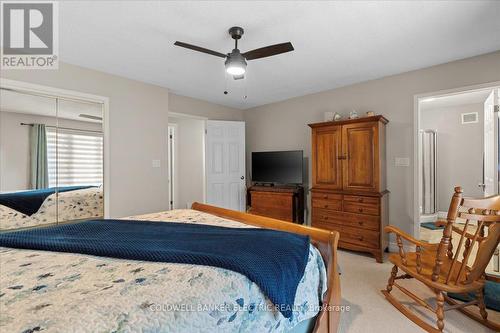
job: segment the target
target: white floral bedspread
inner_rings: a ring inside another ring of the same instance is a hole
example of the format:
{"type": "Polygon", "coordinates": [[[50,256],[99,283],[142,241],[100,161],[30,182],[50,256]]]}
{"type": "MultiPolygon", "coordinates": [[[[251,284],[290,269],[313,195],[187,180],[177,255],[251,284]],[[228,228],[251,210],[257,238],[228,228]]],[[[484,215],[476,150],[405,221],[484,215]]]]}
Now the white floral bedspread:
{"type": "MultiPolygon", "coordinates": [[[[318,250],[311,246],[305,273],[297,289],[293,316],[289,319],[284,318],[281,313],[272,308],[272,304],[260,290],[258,286],[239,273],[215,267],[181,264],[134,261],[75,254],[0,248],[0,332],[194,332],[285,332],[299,322],[317,315],[320,296],[326,289],[326,270],[318,250]]],[[[191,210],[176,210],[129,218],[142,220],[199,223],[232,227],[248,227],[247,225],[191,210]]]]}
{"type": "Polygon", "coordinates": [[[37,212],[29,216],[3,205],[0,205],[0,230],[21,228],[74,220],[103,217],[103,192],[101,187],[93,187],[85,189],[57,193],[57,201],[55,193],[47,197],[37,212]]]}

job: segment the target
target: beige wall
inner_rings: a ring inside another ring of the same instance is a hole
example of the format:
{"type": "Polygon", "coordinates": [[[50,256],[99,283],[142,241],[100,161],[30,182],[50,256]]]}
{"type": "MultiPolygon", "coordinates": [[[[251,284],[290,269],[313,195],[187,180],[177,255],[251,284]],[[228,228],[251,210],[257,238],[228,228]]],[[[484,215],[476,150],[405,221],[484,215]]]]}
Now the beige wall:
{"type": "Polygon", "coordinates": [[[169,99],[169,110],[170,112],[186,114],[207,118],[211,120],[243,120],[243,113],[244,111],[208,102],[197,99],[174,94],[170,92],[169,99]]]}
{"type": "MultiPolygon", "coordinates": [[[[247,164],[250,168],[249,159],[252,151],[269,150],[303,149],[306,157],[310,157],[310,129],[306,124],[323,120],[323,112],[328,111],[336,111],[346,116],[352,108],[361,113],[371,110],[378,114],[382,114],[390,120],[387,129],[387,164],[388,188],[391,192],[390,197],[390,223],[400,227],[407,232],[413,233],[413,214],[414,192],[413,133],[414,95],[424,93],[478,84],[500,80],[500,51],[485,55],[415,71],[296,98],[243,111],[246,123],[247,164]],[[410,157],[410,167],[394,167],[394,157],[410,157]]],[[[450,193],[452,189],[441,189],[450,193]]],[[[366,61],[377,61],[375,58],[366,61]]]]}
{"type": "MultiPolygon", "coordinates": [[[[57,122],[56,118],[23,113],[5,112],[0,110],[0,191],[13,191],[30,189],[30,177],[29,126],[20,125],[20,123],[40,123],[52,126],[56,126],[57,122]]],[[[59,118],[58,122],[59,126],[88,130],[101,130],[101,124],[59,118]]]]}
{"type": "Polygon", "coordinates": [[[484,113],[484,103],[472,104],[448,107],[427,109],[421,111],[420,129],[428,129],[437,130],[438,153],[437,162],[438,210],[446,212],[450,204],[452,188],[457,185],[462,186],[465,196],[478,197],[483,196],[483,190],[477,186],[482,182],[483,161],[484,113]],[[479,112],[479,123],[461,124],[461,113],[479,112]]]}
{"type": "Polygon", "coordinates": [[[0,72],[2,78],[21,81],[109,97],[109,123],[110,127],[109,140],[110,144],[109,151],[110,164],[109,189],[109,213],[111,217],[117,217],[163,210],[168,209],[168,194],[166,161],[167,157],[167,138],[169,94],[167,89],[161,87],[132,80],[60,62],[58,70],[4,70],[0,72]],[[152,168],[152,159],[161,160],[161,168],[152,168]]]}

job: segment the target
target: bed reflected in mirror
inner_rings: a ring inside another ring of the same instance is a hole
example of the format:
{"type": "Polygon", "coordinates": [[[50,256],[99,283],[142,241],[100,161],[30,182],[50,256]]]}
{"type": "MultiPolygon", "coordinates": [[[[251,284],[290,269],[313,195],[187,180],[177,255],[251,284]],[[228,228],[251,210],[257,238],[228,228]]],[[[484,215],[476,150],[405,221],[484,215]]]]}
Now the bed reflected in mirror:
{"type": "Polygon", "coordinates": [[[55,98],[2,89],[0,103],[0,230],[8,230],[100,218],[104,216],[102,104],[55,98]]]}

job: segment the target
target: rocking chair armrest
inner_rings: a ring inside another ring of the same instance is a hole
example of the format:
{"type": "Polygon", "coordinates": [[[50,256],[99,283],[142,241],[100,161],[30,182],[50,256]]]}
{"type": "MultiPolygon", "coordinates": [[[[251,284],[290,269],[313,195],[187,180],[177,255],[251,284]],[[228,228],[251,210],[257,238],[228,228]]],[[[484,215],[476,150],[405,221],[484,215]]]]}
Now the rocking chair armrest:
{"type": "Polygon", "coordinates": [[[422,241],[416,239],[407,233],[393,226],[386,226],[383,230],[387,233],[394,233],[398,235],[408,241],[416,245],[429,250],[435,250],[438,248],[439,244],[437,243],[435,244],[422,241]]]}

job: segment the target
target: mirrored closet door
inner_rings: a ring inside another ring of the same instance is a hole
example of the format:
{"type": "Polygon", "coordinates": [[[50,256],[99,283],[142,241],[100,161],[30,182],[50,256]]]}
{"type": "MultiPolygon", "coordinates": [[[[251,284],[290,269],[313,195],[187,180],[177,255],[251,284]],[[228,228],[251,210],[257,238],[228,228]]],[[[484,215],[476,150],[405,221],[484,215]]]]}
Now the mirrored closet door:
{"type": "Polygon", "coordinates": [[[2,89],[0,99],[0,230],[32,227],[104,217],[102,105],[78,100],[70,100],[18,91],[2,89]]]}

